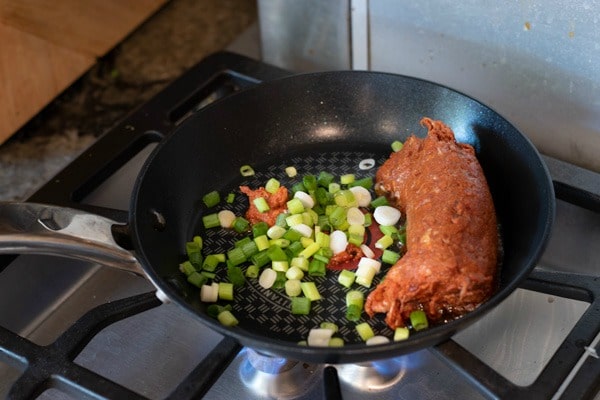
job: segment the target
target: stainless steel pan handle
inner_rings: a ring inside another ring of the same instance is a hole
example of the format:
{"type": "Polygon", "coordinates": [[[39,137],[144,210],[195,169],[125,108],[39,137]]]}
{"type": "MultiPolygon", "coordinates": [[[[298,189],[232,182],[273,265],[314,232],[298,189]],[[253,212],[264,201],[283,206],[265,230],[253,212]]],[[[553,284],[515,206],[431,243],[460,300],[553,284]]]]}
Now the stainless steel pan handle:
{"type": "Polygon", "coordinates": [[[133,253],[119,246],[112,235],[112,227],[119,224],[110,219],[79,210],[49,205],[30,203],[10,203],[0,203],[0,254],[40,254],[61,256],[93,262],[131,272],[142,276],[147,277],[143,269],[133,253]]]}

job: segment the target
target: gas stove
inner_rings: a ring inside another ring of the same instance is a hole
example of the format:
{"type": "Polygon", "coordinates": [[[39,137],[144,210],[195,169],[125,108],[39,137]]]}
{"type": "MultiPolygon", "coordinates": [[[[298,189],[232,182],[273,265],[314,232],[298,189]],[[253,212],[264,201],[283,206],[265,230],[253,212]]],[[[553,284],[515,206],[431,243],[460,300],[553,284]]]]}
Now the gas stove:
{"type": "MultiPolygon", "coordinates": [[[[14,399],[45,398],[101,398],[312,399],[316,398],[371,399],[474,399],[478,398],[549,399],[600,398],[600,362],[598,355],[600,336],[600,259],[596,245],[600,240],[600,175],[544,155],[553,179],[557,198],[557,214],[551,240],[539,264],[519,289],[480,321],[440,345],[400,357],[363,364],[317,365],[262,356],[211,330],[173,304],[163,304],[155,297],[153,287],[140,277],[80,261],[47,256],[22,255],[0,259],[0,394],[14,399]]],[[[221,52],[204,59],[145,105],[132,112],[28,200],[86,209],[125,223],[131,190],[142,164],[160,139],[156,132],[168,133],[208,103],[241,89],[291,74],[289,72],[231,52],[221,52]]]]}

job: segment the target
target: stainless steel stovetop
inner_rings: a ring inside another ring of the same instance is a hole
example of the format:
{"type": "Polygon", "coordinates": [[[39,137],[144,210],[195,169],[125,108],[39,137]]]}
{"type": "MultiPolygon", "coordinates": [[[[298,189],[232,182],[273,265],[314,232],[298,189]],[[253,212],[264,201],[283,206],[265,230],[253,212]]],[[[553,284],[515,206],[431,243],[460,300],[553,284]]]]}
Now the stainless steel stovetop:
{"type": "MultiPolygon", "coordinates": [[[[96,265],[54,257],[26,256],[0,258],[0,349],[0,394],[17,398],[35,397],[41,391],[41,398],[119,397],[162,398],[222,398],[293,399],[336,398],[323,376],[331,371],[330,366],[280,361],[283,366],[278,374],[255,368],[262,361],[249,349],[241,349],[199,323],[173,304],[161,304],[153,297],[151,285],[141,278],[96,265]],[[66,355],[55,349],[56,343],[71,346],[66,355]],[[78,333],[84,336],[84,346],[69,340],[78,333]],[[23,381],[28,374],[43,387],[23,381]],[[85,331],[91,325],[97,326],[89,336],[85,331]]],[[[420,399],[533,398],[600,398],[600,361],[598,357],[600,334],[600,256],[597,245],[600,241],[600,175],[545,156],[558,196],[556,224],[547,251],[526,283],[483,319],[442,345],[394,359],[363,365],[335,365],[342,399],[420,399]]],[[[135,177],[157,140],[152,131],[169,130],[207,102],[244,86],[288,74],[282,70],[230,53],[220,53],[201,62],[149,103],[123,121],[39,191],[29,200],[93,209],[123,220],[135,177]]]]}

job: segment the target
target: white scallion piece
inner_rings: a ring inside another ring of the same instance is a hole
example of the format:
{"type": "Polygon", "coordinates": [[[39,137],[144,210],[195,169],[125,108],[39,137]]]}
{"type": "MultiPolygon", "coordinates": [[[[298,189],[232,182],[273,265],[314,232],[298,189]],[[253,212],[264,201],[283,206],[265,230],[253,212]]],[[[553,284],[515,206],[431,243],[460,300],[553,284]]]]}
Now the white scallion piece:
{"type": "Polygon", "coordinates": [[[202,302],[213,303],[211,302],[216,302],[218,299],[218,290],[219,286],[218,283],[213,282],[211,285],[202,285],[200,293],[200,297],[202,302]]]}
{"type": "Polygon", "coordinates": [[[374,219],[379,225],[390,226],[397,224],[401,216],[401,212],[397,209],[393,207],[389,206],[379,206],[374,210],[373,215],[374,219]]]}
{"type": "Polygon", "coordinates": [[[376,268],[371,265],[367,264],[362,264],[364,265],[359,265],[355,273],[355,282],[358,284],[367,288],[369,288],[376,273],[376,268]]]}
{"type": "Polygon", "coordinates": [[[349,189],[352,193],[353,193],[358,204],[358,206],[363,207],[368,207],[372,200],[372,196],[369,190],[361,186],[354,186],[349,189]]]}
{"type": "Polygon", "coordinates": [[[376,335],[372,337],[368,339],[367,338],[366,345],[372,345],[385,344],[390,342],[390,341],[387,337],[380,335],[376,335]]]}
{"type": "Polygon", "coordinates": [[[265,268],[259,277],[259,285],[265,289],[268,289],[272,287],[277,277],[277,272],[270,268],[265,268]]]}
{"type": "Polygon", "coordinates": [[[284,286],[285,292],[288,296],[293,297],[298,296],[302,293],[300,280],[296,279],[290,279],[285,282],[284,286]]]}
{"type": "Polygon", "coordinates": [[[379,273],[381,269],[381,262],[377,260],[370,258],[365,257],[361,257],[359,261],[358,266],[359,268],[364,265],[367,265],[375,269],[377,274],[378,273],[379,273]]]}
{"type": "Polygon", "coordinates": [[[332,329],[324,328],[314,328],[309,331],[307,342],[309,346],[316,346],[327,347],[331,338],[334,333],[332,329]]]}
{"type": "Polygon", "coordinates": [[[315,206],[315,202],[311,195],[305,192],[301,191],[297,191],[294,195],[294,198],[296,198],[301,201],[301,202],[305,208],[306,209],[311,209],[315,206]]]}
{"type": "Polygon", "coordinates": [[[367,158],[369,159],[364,159],[359,162],[359,169],[363,170],[367,170],[373,168],[375,165],[375,160],[371,158],[367,158]]]}
{"type": "Polygon", "coordinates": [[[309,226],[301,223],[293,226],[290,228],[299,233],[304,237],[309,238],[311,237],[313,233],[313,229],[309,226]]]}
{"type": "Polygon", "coordinates": [[[289,178],[290,177],[294,177],[297,175],[297,171],[295,167],[293,166],[289,166],[285,168],[285,171],[289,178]]]}
{"type": "Polygon", "coordinates": [[[267,236],[271,239],[278,239],[282,237],[286,232],[285,228],[282,227],[277,225],[272,225],[267,231],[267,236]]]}
{"type": "Polygon", "coordinates": [[[232,211],[228,210],[223,210],[218,212],[217,216],[221,227],[224,228],[231,228],[236,217],[234,213],[232,211]]]}
{"type": "Polygon", "coordinates": [[[342,252],[346,249],[348,242],[345,232],[338,230],[334,230],[330,235],[330,243],[329,247],[330,247],[334,255],[342,252]]]}
{"type": "Polygon", "coordinates": [[[350,207],[347,211],[347,222],[351,225],[358,225],[363,226],[365,222],[365,216],[361,210],[357,207],[350,207]]]}
{"type": "Polygon", "coordinates": [[[365,256],[366,257],[371,259],[375,257],[375,255],[371,248],[366,245],[367,244],[362,244],[360,247],[361,250],[365,256]]]}

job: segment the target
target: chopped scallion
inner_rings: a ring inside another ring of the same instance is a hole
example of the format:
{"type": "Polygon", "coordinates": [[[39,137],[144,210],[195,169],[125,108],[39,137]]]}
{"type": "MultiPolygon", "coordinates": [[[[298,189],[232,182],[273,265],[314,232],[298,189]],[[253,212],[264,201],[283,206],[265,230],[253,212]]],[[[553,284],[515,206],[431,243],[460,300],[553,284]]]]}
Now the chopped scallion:
{"type": "Polygon", "coordinates": [[[348,185],[354,182],[355,180],[355,175],[353,174],[345,174],[340,177],[340,183],[344,185],[348,185]]]}
{"type": "Polygon", "coordinates": [[[367,322],[362,322],[364,323],[357,324],[355,328],[362,340],[366,342],[369,339],[374,336],[374,332],[370,326],[367,322]]]}
{"type": "Polygon", "coordinates": [[[306,297],[310,299],[312,301],[320,300],[321,296],[314,282],[308,281],[310,282],[301,282],[301,285],[302,291],[306,297]]]}
{"type": "Polygon", "coordinates": [[[260,268],[256,265],[253,264],[248,266],[245,272],[245,276],[249,278],[256,278],[258,277],[260,268]]]}
{"type": "Polygon", "coordinates": [[[240,172],[242,176],[246,177],[253,176],[255,173],[254,169],[249,165],[242,165],[244,166],[240,167],[240,172]]]}
{"type": "Polygon", "coordinates": [[[278,190],[280,187],[280,183],[277,179],[273,178],[270,178],[265,185],[265,190],[270,193],[273,194],[278,191],[278,190]]]}
{"type": "Polygon", "coordinates": [[[317,186],[317,178],[313,175],[306,175],[303,177],[303,181],[302,181],[304,186],[308,191],[312,191],[316,190],[317,186]]]}
{"type": "Polygon", "coordinates": [[[364,294],[357,290],[350,290],[346,295],[346,307],[347,305],[346,313],[346,318],[351,321],[357,321],[360,319],[363,308],[364,302],[364,294]]]}
{"type": "Polygon", "coordinates": [[[241,233],[245,232],[249,229],[250,225],[249,221],[242,217],[237,216],[233,222],[232,226],[235,231],[239,233],[241,233]]]}
{"type": "Polygon", "coordinates": [[[395,341],[399,341],[407,339],[409,336],[409,329],[405,327],[399,327],[395,329],[393,339],[395,341]]]}
{"type": "Polygon", "coordinates": [[[252,225],[252,234],[254,238],[258,237],[259,236],[267,234],[268,228],[269,230],[269,225],[265,222],[263,220],[252,225]]]}
{"type": "Polygon", "coordinates": [[[382,262],[389,264],[394,264],[399,260],[400,256],[400,254],[394,251],[387,249],[386,248],[383,252],[382,257],[382,262]]]}
{"type": "Polygon", "coordinates": [[[269,205],[264,197],[258,197],[253,200],[253,203],[258,211],[262,213],[263,213],[270,210],[270,209],[269,205]]]}
{"type": "Polygon", "coordinates": [[[196,271],[195,271],[188,275],[187,277],[187,281],[192,284],[200,288],[207,282],[208,278],[202,274],[196,271]]]}
{"type": "Polygon", "coordinates": [[[411,323],[412,327],[417,331],[419,331],[427,328],[428,326],[428,321],[425,312],[421,310],[416,310],[411,312],[409,316],[411,323]]]}
{"type": "Polygon", "coordinates": [[[297,171],[295,167],[291,166],[285,168],[285,171],[289,178],[290,177],[294,177],[297,175],[297,171]]]}
{"type": "Polygon", "coordinates": [[[323,329],[330,329],[334,333],[338,332],[339,328],[338,327],[335,323],[326,321],[320,323],[319,327],[323,329]]]}
{"type": "Polygon", "coordinates": [[[214,190],[204,195],[202,199],[205,205],[209,208],[210,208],[217,205],[220,201],[220,195],[218,191],[214,190]]]}
{"type": "Polygon", "coordinates": [[[300,280],[296,279],[288,279],[285,283],[285,290],[286,294],[290,297],[294,297],[298,296],[302,293],[300,280]]]}
{"type": "Polygon", "coordinates": [[[217,318],[222,325],[230,327],[238,325],[239,322],[233,314],[229,310],[225,310],[219,313],[217,318]]]}
{"type": "Polygon", "coordinates": [[[375,199],[371,201],[371,207],[374,208],[385,205],[387,205],[389,204],[387,198],[384,196],[380,196],[375,199]]]}
{"type": "Polygon", "coordinates": [[[236,266],[245,262],[247,259],[242,249],[238,247],[235,247],[227,251],[227,258],[231,265],[236,266]]]}
{"type": "Polygon", "coordinates": [[[210,254],[206,256],[202,265],[202,269],[208,271],[214,271],[220,262],[221,258],[214,254],[210,254]]]}
{"type": "Polygon", "coordinates": [[[396,140],[397,141],[392,142],[391,147],[394,152],[396,152],[402,149],[403,145],[404,144],[400,141],[396,140]]]}
{"type": "Polygon", "coordinates": [[[309,276],[325,276],[326,274],[326,263],[318,259],[313,257],[309,264],[309,268],[308,273],[309,276]]]}
{"type": "Polygon", "coordinates": [[[274,284],[276,279],[277,279],[277,272],[273,270],[270,268],[265,268],[262,272],[259,277],[259,285],[265,289],[270,289],[273,285],[274,284]]]}
{"type": "Polygon", "coordinates": [[[187,276],[191,275],[194,272],[196,272],[196,267],[188,260],[179,265],[179,270],[187,276]]]}
{"type": "Polygon", "coordinates": [[[305,211],[305,209],[303,203],[297,198],[293,198],[287,202],[287,207],[288,211],[292,214],[299,214],[305,211]]]}
{"type": "Polygon", "coordinates": [[[234,285],[232,283],[226,282],[221,282],[219,283],[218,284],[218,298],[222,300],[232,301],[234,297],[233,294],[233,289],[234,285]]]}
{"type": "Polygon", "coordinates": [[[245,279],[244,274],[241,268],[242,267],[234,266],[229,266],[227,269],[227,276],[229,280],[234,286],[239,287],[243,286],[245,283],[245,279]]]}
{"type": "Polygon", "coordinates": [[[311,300],[306,297],[295,296],[291,298],[291,313],[295,315],[307,315],[310,313],[311,305],[311,300]]]}
{"type": "Polygon", "coordinates": [[[355,278],[355,274],[353,271],[347,270],[342,270],[339,275],[338,278],[338,282],[343,286],[349,289],[354,282],[355,278]]]}

